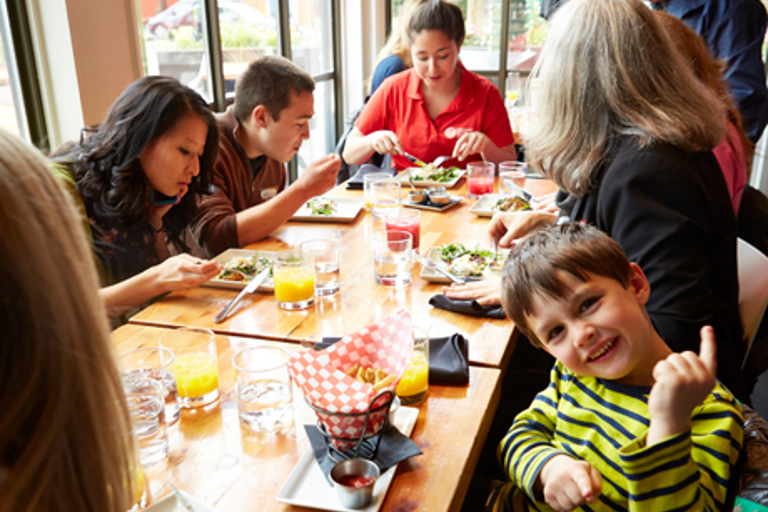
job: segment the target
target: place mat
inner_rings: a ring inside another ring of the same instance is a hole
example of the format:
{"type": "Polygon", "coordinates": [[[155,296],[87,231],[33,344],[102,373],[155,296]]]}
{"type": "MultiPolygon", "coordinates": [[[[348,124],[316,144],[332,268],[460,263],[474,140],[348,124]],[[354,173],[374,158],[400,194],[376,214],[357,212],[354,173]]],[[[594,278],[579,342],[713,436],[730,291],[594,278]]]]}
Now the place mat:
{"type": "Polygon", "coordinates": [[[364,176],[368,174],[377,173],[390,173],[394,178],[396,170],[391,168],[386,169],[370,164],[362,164],[354,176],[347,181],[346,189],[353,190],[363,190],[364,186],[364,176]]]}
{"type": "MultiPolygon", "coordinates": [[[[372,460],[379,468],[381,473],[400,462],[409,458],[423,453],[416,443],[402,433],[387,421],[379,434],[381,437],[377,454],[372,460]]],[[[329,473],[335,462],[327,456],[328,443],[316,424],[304,426],[312,448],[315,459],[329,483],[332,484],[329,477],[329,473]]]]}
{"type": "MultiPolygon", "coordinates": [[[[468,340],[462,334],[456,333],[448,337],[430,337],[429,356],[429,384],[466,386],[469,382],[468,340]]],[[[341,338],[337,337],[324,337],[322,341],[314,344],[315,350],[322,350],[336,343],[341,338]]]]}
{"type": "Polygon", "coordinates": [[[436,294],[429,299],[429,304],[435,307],[453,312],[465,314],[473,316],[497,319],[503,319],[507,318],[502,306],[482,306],[475,300],[463,300],[451,299],[443,294],[436,294]]]}

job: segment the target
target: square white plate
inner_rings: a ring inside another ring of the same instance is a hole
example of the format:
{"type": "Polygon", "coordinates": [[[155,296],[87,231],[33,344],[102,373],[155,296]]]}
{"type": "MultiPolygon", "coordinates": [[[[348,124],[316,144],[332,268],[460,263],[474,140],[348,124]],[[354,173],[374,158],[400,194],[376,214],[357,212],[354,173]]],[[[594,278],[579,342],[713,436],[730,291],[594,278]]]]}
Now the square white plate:
{"type": "MultiPolygon", "coordinates": [[[[444,186],[447,188],[453,188],[464,175],[466,171],[460,168],[457,172],[457,177],[452,180],[447,182],[431,181],[413,181],[414,186],[420,187],[437,186],[444,186]]],[[[407,185],[409,176],[412,168],[407,168],[397,176],[407,187],[407,185]]]]}
{"type": "MultiPolygon", "coordinates": [[[[214,260],[223,265],[225,263],[236,257],[244,257],[249,258],[258,253],[262,253],[266,255],[271,255],[275,253],[268,251],[259,251],[243,249],[228,249],[215,257],[214,260]]],[[[246,286],[247,282],[243,281],[233,281],[215,278],[203,284],[203,286],[215,287],[241,290],[246,286]]],[[[267,277],[258,288],[257,291],[268,292],[273,292],[274,288],[272,277],[267,277]]]]}
{"type": "Polygon", "coordinates": [[[463,201],[464,198],[460,196],[450,196],[449,204],[441,205],[435,205],[431,203],[426,204],[414,203],[410,201],[403,201],[401,205],[413,208],[437,212],[441,212],[453,207],[454,206],[463,201]]]}
{"type": "MultiPolygon", "coordinates": [[[[500,198],[511,197],[507,194],[485,194],[478,199],[469,209],[470,212],[476,215],[489,217],[499,212],[497,210],[493,210],[492,208],[500,198]]],[[[532,198],[528,202],[534,210],[536,207],[536,201],[532,198]]]]}
{"type": "MultiPolygon", "coordinates": [[[[289,504],[331,511],[346,512],[355,510],[342,506],[338,497],[337,492],[328,482],[320,467],[316,462],[311,447],[305,452],[281,489],[277,497],[278,501],[289,504]]],[[[380,508],[396,471],[397,464],[382,474],[375,483],[373,501],[369,506],[363,509],[355,509],[367,512],[377,512],[380,508]]],[[[415,425],[419,410],[412,407],[399,407],[395,413],[394,424],[404,435],[410,436],[415,425]]]]}
{"type": "Polygon", "coordinates": [[[289,220],[296,221],[325,222],[341,222],[345,223],[352,222],[357,216],[363,207],[364,203],[364,199],[348,198],[328,198],[335,202],[337,206],[337,211],[333,214],[328,216],[322,215],[313,215],[310,208],[307,207],[306,203],[300,208],[293,215],[289,220]]]}
{"type": "Polygon", "coordinates": [[[188,512],[188,509],[184,507],[177,494],[183,496],[186,500],[193,508],[195,512],[216,512],[213,508],[209,507],[182,490],[180,490],[175,493],[169,495],[144,509],[144,512],[188,512]]]}
{"type": "MultiPolygon", "coordinates": [[[[420,272],[420,278],[430,282],[450,284],[452,280],[422,265],[420,272]]],[[[432,246],[426,256],[431,261],[446,268],[449,267],[447,263],[441,259],[440,254],[441,246],[432,246]]],[[[489,270],[487,266],[483,273],[483,277],[500,276],[501,274],[501,267],[494,270],[489,270]]],[[[504,255],[505,259],[510,249],[500,249],[499,251],[500,255],[504,255]]],[[[477,277],[476,280],[481,278],[477,277]]]]}

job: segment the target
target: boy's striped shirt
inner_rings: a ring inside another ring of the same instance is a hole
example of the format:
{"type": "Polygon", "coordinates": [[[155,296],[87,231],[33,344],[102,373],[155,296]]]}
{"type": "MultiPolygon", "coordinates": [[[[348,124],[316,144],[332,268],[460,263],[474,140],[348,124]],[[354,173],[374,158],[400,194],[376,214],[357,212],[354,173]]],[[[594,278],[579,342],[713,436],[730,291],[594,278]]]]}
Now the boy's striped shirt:
{"type": "Polygon", "coordinates": [[[565,454],[588,461],[600,472],[603,478],[602,493],[597,500],[575,510],[594,511],[688,511],[721,510],[724,506],[729,478],[738,458],[743,440],[743,415],[741,406],[726,388],[718,384],[703,403],[692,413],[691,429],[649,447],[645,443],[650,417],[647,405],[649,387],[629,386],[591,377],[579,377],[570,372],[558,361],[551,373],[551,381],[547,389],[538,394],[531,406],[517,417],[498,449],[500,461],[512,481],[504,491],[497,508],[516,502],[515,510],[551,510],[540,496],[534,496],[533,485],[543,465],[554,455],[565,454]]]}

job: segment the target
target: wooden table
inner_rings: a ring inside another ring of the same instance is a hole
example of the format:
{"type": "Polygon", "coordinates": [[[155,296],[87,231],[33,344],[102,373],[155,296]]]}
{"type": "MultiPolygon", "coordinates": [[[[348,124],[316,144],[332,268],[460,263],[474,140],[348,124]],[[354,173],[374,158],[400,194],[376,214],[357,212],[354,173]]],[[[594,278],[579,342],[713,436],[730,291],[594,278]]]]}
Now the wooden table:
{"type": "MultiPolygon", "coordinates": [[[[170,428],[171,453],[168,461],[146,472],[153,502],[169,493],[169,482],[220,512],[291,511],[305,509],[282,504],[276,500],[279,490],[309,445],[303,425],[315,422],[314,415],[304,403],[300,393],[295,393],[294,404],[296,421],[293,430],[286,435],[255,435],[241,430],[233,387],[232,356],[239,350],[260,344],[277,344],[291,351],[301,350],[299,345],[242,337],[218,335],[217,339],[220,399],[213,404],[200,410],[183,410],[179,423],[170,428]]],[[[425,453],[400,464],[382,506],[381,511],[425,510],[442,511],[459,511],[499,399],[500,369],[471,367],[469,387],[430,386],[429,397],[421,404],[412,438],[425,453]]],[[[113,348],[116,355],[137,347],[156,345],[158,337],[168,329],[128,324],[112,333],[113,348]]]]}
{"type": "MultiPolygon", "coordinates": [[[[130,323],[163,326],[202,326],[222,334],[299,342],[319,339],[324,336],[339,336],[350,333],[386,317],[403,308],[409,309],[416,326],[427,328],[431,336],[447,336],[458,331],[470,340],[469,359],[474,364],[505,368],[514,348],[513,325],[510,321],[481,318],[440,310],[429,305],[429,298],[440,291],[443,285],[425,281],[419,277],[420,265],[414,265],[412,284],[401,288],[391,288],[376,284],[373,276],[372,233],[383,228],[368,212],[362,212],[352,223],[287,222],[270,237],[246,248],[273,251],[285,249],[312,238],[331,238],[341,242],[341,292],[332,297],[319,299],[313,307],[303,311],[285,311],[278,308],[272,294],[256,293],[246,297],[231,316],[222,324],[213,324],[213,318],[237,293],[232,290],[205,287],[185,292],[175,292],[133,316],[130,323]]],[[[459,241],[467,245],[488,245],[486,230],[489,219],[468,212],[472,201],[465,198],[462,203],[443,213],[422,211],[420,252],[427,253],[430,247],[459,241]]],[[[553,190],[553,184],[547,180],[528,180],[525,187],[535,195],[553,190]]],[[[341,185],[326,195],[340,198],[349,197],[362,198],[362,191],[348,191],[341,185]]],[[[466,196],[463,182],[449,191],[454,195],[466,196]]]]}

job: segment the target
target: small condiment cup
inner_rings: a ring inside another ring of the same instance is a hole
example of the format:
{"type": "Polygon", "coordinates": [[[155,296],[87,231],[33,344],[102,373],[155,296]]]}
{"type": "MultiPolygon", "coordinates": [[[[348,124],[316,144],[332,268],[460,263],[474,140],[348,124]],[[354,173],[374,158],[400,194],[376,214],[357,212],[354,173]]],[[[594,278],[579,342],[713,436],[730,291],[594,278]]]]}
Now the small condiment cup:
{"type": "Polygon", "coordinates": [[[418,204],[426,203],[429,199],[427,192],[422,190],[415,190],[409,192],[409,200],[411,203],[418,204]]]}
{"type": "Polygon", "coordinates": [[[447,193],[443,192],[444,193],[434,193],[430,194],[430,202],[435,205],[439,206],[443,206],[448,204],[451,200],[451,196],[447,193]]]}
{"type": "Polygon", "coordinates": [[[427,192],[428,192],[430,196],[434,194],[445,194],[447,190],[445,186],[437,185],[435,186],[431,186],[427,187],[427,192]]]}
{"type": "Polygon", "coordinates": [[[357,458],[353,458],[338,463],[333,466],[330,471],[330,477],[336,490],[342,505],[349,508],[357,509],[366,507],[371,501],[376,480],[380,473],[378,466],[369,460],[357,458]],[[370,480],[369,482],[359,487],[348,485],[349,479],[359,477],[370,480]]]}

